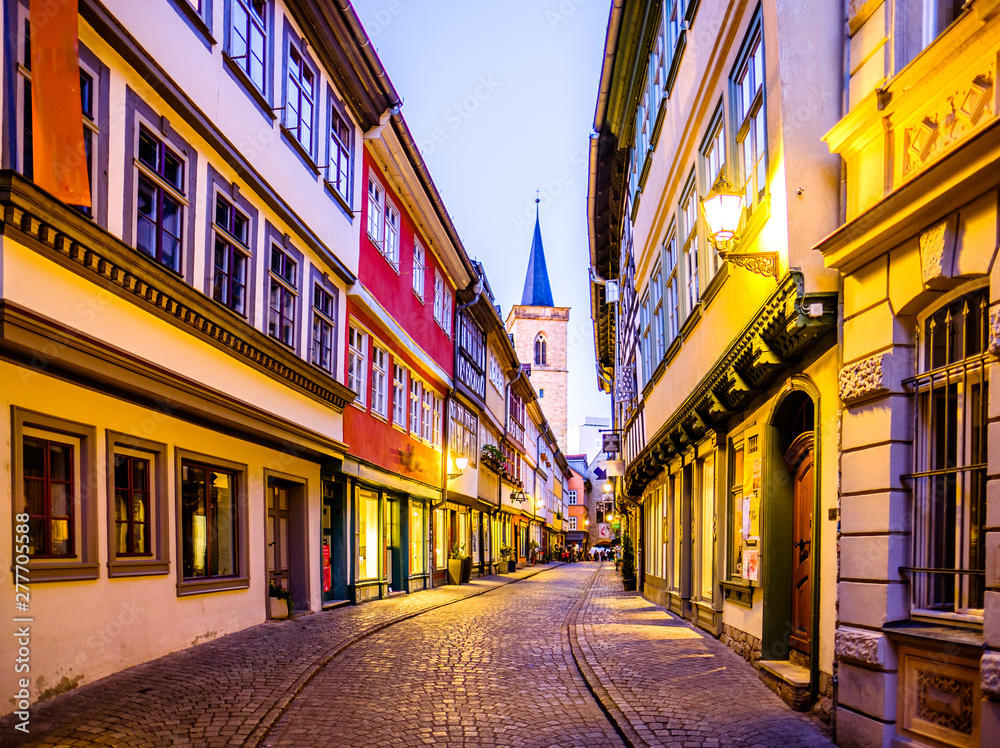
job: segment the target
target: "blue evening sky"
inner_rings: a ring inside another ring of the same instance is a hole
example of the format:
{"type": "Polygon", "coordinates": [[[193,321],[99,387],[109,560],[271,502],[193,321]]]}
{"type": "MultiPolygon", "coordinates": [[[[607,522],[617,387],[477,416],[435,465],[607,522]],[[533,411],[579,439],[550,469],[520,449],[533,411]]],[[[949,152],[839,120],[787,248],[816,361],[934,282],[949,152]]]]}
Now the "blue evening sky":
{"type": "Polygon", "coordinates": [[[470,256],[482,262],[505,320],[512,305],[520,302],[534,225],[536,189],[540,190],[541,230],[555,305],[571,307],[569,338],[569,451],[577,452],[577,428],[587,416],[609,416],[610,399],[597,391],[587,269],[589,258],[586,215],[588,136],[592,126],[610,1],[606,0],[423,0],[354,0],[354,6],[397,90],[404,99],[403,113],[470,256]]]}

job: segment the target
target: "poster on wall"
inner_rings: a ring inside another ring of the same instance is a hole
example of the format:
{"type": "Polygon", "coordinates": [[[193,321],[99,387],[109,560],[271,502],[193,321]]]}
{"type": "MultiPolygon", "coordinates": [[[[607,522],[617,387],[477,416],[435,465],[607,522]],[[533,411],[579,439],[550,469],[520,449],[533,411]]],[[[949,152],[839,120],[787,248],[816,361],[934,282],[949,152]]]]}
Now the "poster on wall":
{"type": "Polygon", "coordinates": [[[744,540],[748,539],[750,535],[751,521],[751,499],[748,497],[742,500],[742,536],[744,540]]]}
{"type": "Polygon", "coordinates": [[[760,532],[760,501],[758,492],[753,492],[746,501],[749,506],[749,525],[747,537],[748,541],[756,542],[759,538],[760,532]]]}
{"type": "Polygon", "coordinates": [[[744,550],[743,558],[744,578],[750,581],[756,582],[759,578],[759,550],[748,548],[744,550]]]}

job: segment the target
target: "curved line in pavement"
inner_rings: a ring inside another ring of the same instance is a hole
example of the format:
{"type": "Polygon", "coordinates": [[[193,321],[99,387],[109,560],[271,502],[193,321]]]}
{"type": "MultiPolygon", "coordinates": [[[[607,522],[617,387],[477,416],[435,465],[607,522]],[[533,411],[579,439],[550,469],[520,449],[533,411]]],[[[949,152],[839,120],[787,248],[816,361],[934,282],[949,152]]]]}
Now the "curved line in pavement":
{"type": "MultiPolygon", "coordinates": [[[[259,720],[243,744],[244,748],[258,748],[264,741],[281,718],[318,673],[337,657],[350,647],[371,636],[392,626],[436,610],[498,590],[548,571],[553,570],[567,564],[561,564],[541,569],[527,575],[510,580],[494,587],[391,619],[366,629],[344,643],[332,653],[317,663],[310,673],[302,679],[286,702],[276,709],[276,713],[272,716],[273,708],[259,720]]],[[[591,586],[596,578],[596,573],[589,584],[587,590],[591,586]]]]}

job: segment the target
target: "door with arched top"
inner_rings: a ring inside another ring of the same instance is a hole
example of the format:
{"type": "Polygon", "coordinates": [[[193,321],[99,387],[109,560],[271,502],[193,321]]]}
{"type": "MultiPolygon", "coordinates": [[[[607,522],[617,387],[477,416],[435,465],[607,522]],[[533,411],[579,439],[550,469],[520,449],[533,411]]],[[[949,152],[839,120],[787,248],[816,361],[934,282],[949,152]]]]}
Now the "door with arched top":
{"type": "Polygon", "coordinates": [[[785,462],[793,479],[792,504],[792,572],[791,577],[792,591],[790,646],[809,656],[812,633],[812,611],[813,599],[811,571],[812,567],[812,547],[814,499],[814,434],[810,431],[801,434],[793,441],[785,455],[785,462]]]}

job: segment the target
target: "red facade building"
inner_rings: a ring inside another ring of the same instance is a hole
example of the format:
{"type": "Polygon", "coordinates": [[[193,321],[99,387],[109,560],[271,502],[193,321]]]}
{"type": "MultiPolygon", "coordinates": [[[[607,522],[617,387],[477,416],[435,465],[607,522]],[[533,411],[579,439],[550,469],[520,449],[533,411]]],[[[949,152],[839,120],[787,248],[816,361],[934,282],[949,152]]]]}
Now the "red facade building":
{"type": "Polygon", "coordinates": [[[342,468],[352,518],[348,531],[354,562],[351,597],[357,601],[428,587],[435,564],[428,547],[432,506],[440,501],[445,477],[442,460],[445,435],[445,402],[452,383],[454,349],[453,336],[455,289],[467,287],[476,273],[440,205],[440,199],[415,150],[403,145],[412,141],[401,118],[394,117],[377,136],[365,140],[362,162],[361,194],[355,197],[355,219],[361,221],[358,280],[348,292],[345,355],[346,384],[359,395],[344,411],[344,439],[350,450],[342,468]]]}

